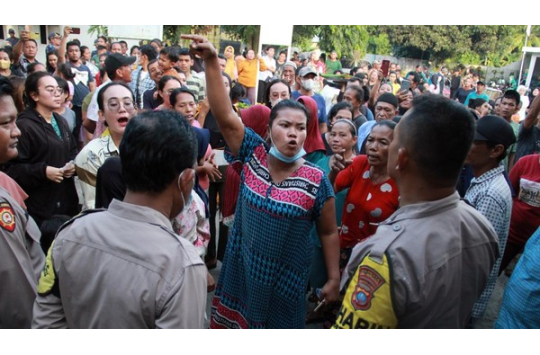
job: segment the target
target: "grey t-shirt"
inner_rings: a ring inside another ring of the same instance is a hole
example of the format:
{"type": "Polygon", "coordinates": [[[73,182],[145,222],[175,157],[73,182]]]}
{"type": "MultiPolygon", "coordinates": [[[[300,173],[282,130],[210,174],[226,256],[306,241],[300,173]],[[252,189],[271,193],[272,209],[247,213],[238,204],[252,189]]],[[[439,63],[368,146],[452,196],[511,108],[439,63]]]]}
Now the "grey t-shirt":
{"type": "Polygon", "coordinates": [[[67,63],[70,67],[75,76],[73,80],[74,88],[74,93],[72,101],[73,105],[77,107],[82,107],[83,100],[87,96],[90,91],[89,84],[94,81],[94,79],[89,68],[85,65],[76,66],[71,63],[67,63]]]}

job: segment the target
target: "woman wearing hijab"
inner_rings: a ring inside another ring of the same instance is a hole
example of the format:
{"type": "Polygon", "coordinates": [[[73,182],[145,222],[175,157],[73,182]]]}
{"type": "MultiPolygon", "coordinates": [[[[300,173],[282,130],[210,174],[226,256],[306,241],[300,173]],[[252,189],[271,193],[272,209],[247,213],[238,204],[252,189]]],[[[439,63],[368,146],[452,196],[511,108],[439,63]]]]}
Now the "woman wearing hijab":
{"type": "Polygon", "coordinates": [[[307,125],[307,136],[304,145],[304,150],[306,151],[305,160],[315,164],[320,160],[326,156],[326,149],[320,133],[317,114],[317,105],[315,100],[307,96],[300,96],[297,101],[303,104],[310,114],[307,125]]]}
{"type": "Polygon", "coordinates": [[[224,71],[228,74],[231,79],[235,81],[238,79],[238,72],[234,54],[234,48],[231,46],[227,46],[224,51],[224,55],[227,59],[226,66],[224,71]]]}

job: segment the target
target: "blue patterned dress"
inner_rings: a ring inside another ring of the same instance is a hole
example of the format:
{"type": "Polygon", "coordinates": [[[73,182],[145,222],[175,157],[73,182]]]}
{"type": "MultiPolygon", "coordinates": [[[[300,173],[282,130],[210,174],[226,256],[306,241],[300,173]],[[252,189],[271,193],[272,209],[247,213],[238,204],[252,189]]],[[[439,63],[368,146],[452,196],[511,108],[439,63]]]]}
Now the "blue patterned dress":
{"type": "Polygon", "coordinates": [[[331,184],[321,169],[307,162],[280,184],[272,183],[267,162],[267,148],[262,139],[250,129],[246,127],[243,141],[238,156],[225,155],[230,163],[235,159],[243,163],[240,191],[235,216],[234,226],[230,229],[230,233],[223,265],[213,301],[210,328],[305,328],[305,298],[313,250],[313,243],[310,237],[310,230],[319,216],[326,201],[334,196],[331,184]]]}

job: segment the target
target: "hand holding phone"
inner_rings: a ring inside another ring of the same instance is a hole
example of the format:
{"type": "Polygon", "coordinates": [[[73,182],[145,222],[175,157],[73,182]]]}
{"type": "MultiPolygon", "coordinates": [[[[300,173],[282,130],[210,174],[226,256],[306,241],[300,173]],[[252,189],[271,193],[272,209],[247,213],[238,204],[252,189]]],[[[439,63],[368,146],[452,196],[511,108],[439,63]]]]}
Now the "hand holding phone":
{"type": "Polygon", "coordinates": [[[389,60],[383,60],[382,63],[381,69],[383,72],[384,77],[387,77],[389,72],[390,62],[389,60]]]}

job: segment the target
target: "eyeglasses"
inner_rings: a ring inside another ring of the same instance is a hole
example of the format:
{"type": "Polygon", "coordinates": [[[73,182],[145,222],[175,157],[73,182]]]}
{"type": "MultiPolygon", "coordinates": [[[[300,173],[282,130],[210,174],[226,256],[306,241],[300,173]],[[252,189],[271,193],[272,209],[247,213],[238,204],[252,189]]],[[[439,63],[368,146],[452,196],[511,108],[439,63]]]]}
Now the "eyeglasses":
{"type": "Polygon", "coordinates": [[[45,90],[46,91],[52,96],[61,95],[64,93],[64,89],[63,89],[60,87],[46,87],[45,90]]]}
{"type": "Polygon", "coordinates": [[[126,111],[131,111],[135,109],[134,105],[133,100],[129,99],[125,99],[121,101],[116,99],[112,99],[108,101],[107,106],[110,111],[116,112],[120,111],[120,110],[121,103],[126,111]]]}

